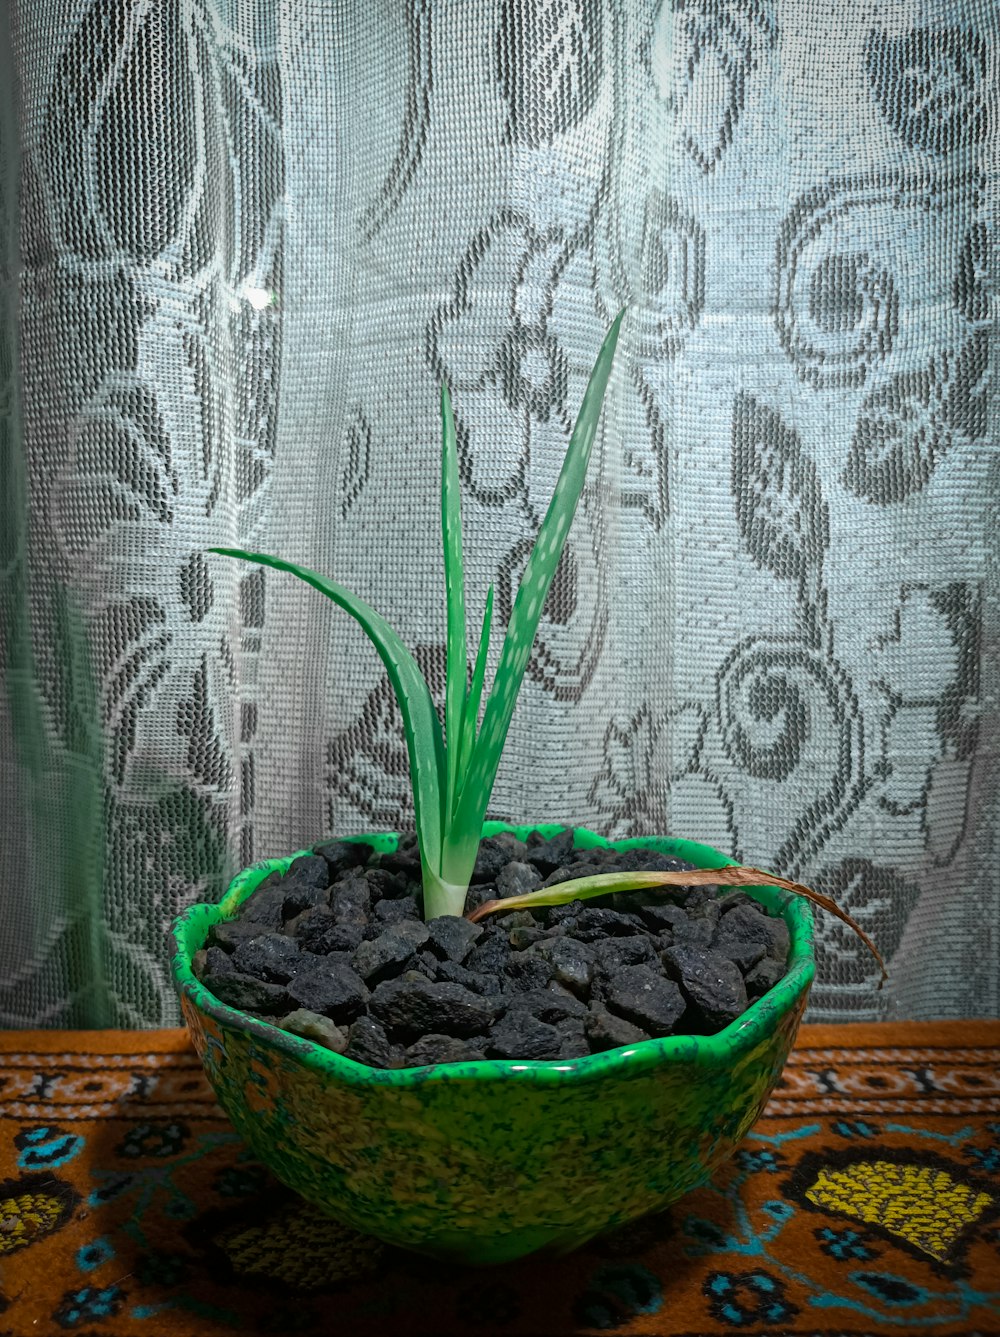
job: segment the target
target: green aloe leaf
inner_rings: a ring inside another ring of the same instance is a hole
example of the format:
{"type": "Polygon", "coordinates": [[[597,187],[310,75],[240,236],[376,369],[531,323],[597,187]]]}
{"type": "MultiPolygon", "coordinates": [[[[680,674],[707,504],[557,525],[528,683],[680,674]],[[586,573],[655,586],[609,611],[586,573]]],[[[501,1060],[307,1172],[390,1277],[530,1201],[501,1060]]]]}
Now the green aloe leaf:
{"type": "Polygon", "coordinates": [[[494,588],[492,584],[488,588],[479,645],[464,713],[461,743],[461,752],[458,769],[460,775],[465,775],[475,742],[489,644],[494,596],[494,588]]]}
{"type": "Polygon", "coordinates": [[[467,656],[460,488],[455,423],[447,384],[443,382],[441,392],[442,436],[442,525],[447,611],[445,732],[447,767],[447,781],[444,799],[443,821],[447,828],[454,811],[464,731],[467,656]]]}
{"type": "Polygon", "coordinates": [[[481,828],[506,738],[543,607],[581,496],[625,310],[613,321],[594,366],[551,502],[530,555],[513,606],[495,678],[456,811],[455,825],[461,832],[481,828]]]}
{"type": "Polygon", "coordinates": [[[368,604],[334,581],[308,568],[269,555],[219,547],[209,549],[215,553],[252,562],[294,575],[325,595],[354,618],[370,638],[386,669],[402,715],[408,752],[415,813],[422,863],[436,872],[439,865],[444,835],[442,820],[443,793],[446,780],[445,750],[440,725],[428,687],[412,655],[392,627],[368,604]]]}

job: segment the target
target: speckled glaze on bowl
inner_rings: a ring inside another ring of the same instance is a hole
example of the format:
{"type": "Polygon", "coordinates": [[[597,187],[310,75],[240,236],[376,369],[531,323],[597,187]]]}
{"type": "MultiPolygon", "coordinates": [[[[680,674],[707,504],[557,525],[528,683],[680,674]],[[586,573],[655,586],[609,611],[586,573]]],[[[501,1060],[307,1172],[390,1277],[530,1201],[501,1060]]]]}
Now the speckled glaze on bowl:
{"type": "MultiPolygon", "coordinates": [[[[174,969],[186,1021],[219,1101],[254,1153],[277,1177],[336,1219],[393,1244],[467,1263],[500,1263],[541,1249],[568,1250],[631,1219],[663,1209],[706,1178],[729,1156],[759,1115],[780,1075],[796,1033],[814,972],[811,909],[806,901],[768,887],[750,888],[751,894],[786,920],[792,941],[787,976],[726,1029],[711,1037],[669,1037],[571,1061],[496,1061],[385,1071],[368,1068],[223,1005],[195,979],[190,964],[214,923],[230,918],[269,872],[287,867],[292,857],[257,864],[237,877],[219,905],[194,905],[176,920],[174,969]]],[[[575,846],[642,846],[710,868],[733,863],[717,851],[692,842],[652,837],[614,843],[576,827],[575,846]]],[[[523,838],[533,829],[552,836],[563,827],[486,824],[484,836],[508,830],[523,838]]],[[[395,835],[360,836],[383,851],[395,848],[395,835]]]]}

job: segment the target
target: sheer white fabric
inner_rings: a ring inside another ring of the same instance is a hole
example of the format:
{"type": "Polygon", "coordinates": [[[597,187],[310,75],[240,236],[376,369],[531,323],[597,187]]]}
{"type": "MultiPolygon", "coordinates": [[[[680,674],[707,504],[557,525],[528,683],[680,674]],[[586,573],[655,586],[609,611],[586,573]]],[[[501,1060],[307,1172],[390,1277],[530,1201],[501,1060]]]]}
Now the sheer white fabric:
{"type": "Polygon", "coordinates": [[[575,821],[614,835],[669,831],[830,891],[872,932],[890,961],[891,983],[879,994],[865,950],[833,920],[821,921],[812,1019],[983,1015],[998,1011],[998,477],[995,379],[998,11],[992,0],[862,6],[802,0],[555,0],[363,5],[316,0],[12,0],[5,51],[0,605],[5,691],[0,739],[0,1024],[146,1026],[176,1021],[163,930],[185,903],[217,895],[236,866],[338,833],[411,823],[401,724],[376,656],[350,621],[289,579],[205,555],[213,543],[274,552],[334,574],[390,618],[441,691],[444,623],[438,520],[438,384],[447,378],[458,415],[472,618],[494,581],[502,626],[604,330],[621,304],[632,303],[588,491],[546,611],[493,801],[494,816],[575,821]]]}

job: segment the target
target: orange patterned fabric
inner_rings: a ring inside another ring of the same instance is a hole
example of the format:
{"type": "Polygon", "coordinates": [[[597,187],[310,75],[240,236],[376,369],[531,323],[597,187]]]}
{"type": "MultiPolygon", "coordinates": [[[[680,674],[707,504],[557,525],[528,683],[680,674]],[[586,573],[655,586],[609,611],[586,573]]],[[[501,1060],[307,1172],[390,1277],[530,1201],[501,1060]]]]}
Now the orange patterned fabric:
{"type": "Polygon", "coordinates": [[[0,1037],[0,1337],[205,1337],[233,1333],[414,1337],[480,1333],[530,1335],[608,1332],[714,1337],[718,1334],[1000,1334],[1000,1022],[804,1026],[779,1088],[759,1123],[717,1179],[660,1216],[627,1227],[566,1258],[537,1258],[495,1269],[457,1270],[387,1248],[328,1221],[278,1185],[247,1153],[214,1102],[183,1032],[13,1032],[0,1037]]]}

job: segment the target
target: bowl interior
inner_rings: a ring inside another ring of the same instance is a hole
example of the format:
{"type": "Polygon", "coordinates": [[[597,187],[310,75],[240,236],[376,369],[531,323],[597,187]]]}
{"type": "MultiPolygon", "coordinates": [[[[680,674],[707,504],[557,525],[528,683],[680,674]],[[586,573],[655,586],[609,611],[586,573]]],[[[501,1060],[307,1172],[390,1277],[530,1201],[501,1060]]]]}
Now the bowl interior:
{"type": "MultiPolygon", "coordinates": [[[[652,1040],[571,1061],[514,1061],[487,1059],[461,1065],[463,1080],[528,1080],[535,1083],[596,1080],[625,1064],[633,1073],[671,1060],[729,1064],[771,1033],[777,1017],[793,1009],[811,983],[814,971],[812,911],[807,900],[773,887],[751,886],[744,889],[773,914],[781,914],[789,928],[790,950],[786,976],[733,1023],[712,1036],[679,1036],[652,1040]]],[[[173,965],[178,987],[188,1002],[225,1026],[241,1030],[313,1067],[327,1070],[348,1084],[405,1086],[447,1078],[447,1067],[385,1070],[370,1068],[220,1003],[196,978],[191,965],[195,953],[203,946],[212,924],[236,917],[239,907],[271,872],[284,870],[302,852],[260,862],[239,873],[218,904],[194,904],[174,924],[175,953],[173,965]]],[[[574,847],[646,848],[680,858],[705,869],[732,865],[735,861],[708,846],[687,840],[652,836],[612,842],[583,827],[574,828],[574,847]]],[[[550,837],[566,829],[558,824],[514,825],[490,821],[484,825],[483,837],[509,831],[523,839],[533,830],[550,837]]],[[[396,833],[377,833],[344,838],[373,845],[379,852],[391,852],[399,845],[396,833]]]]}

